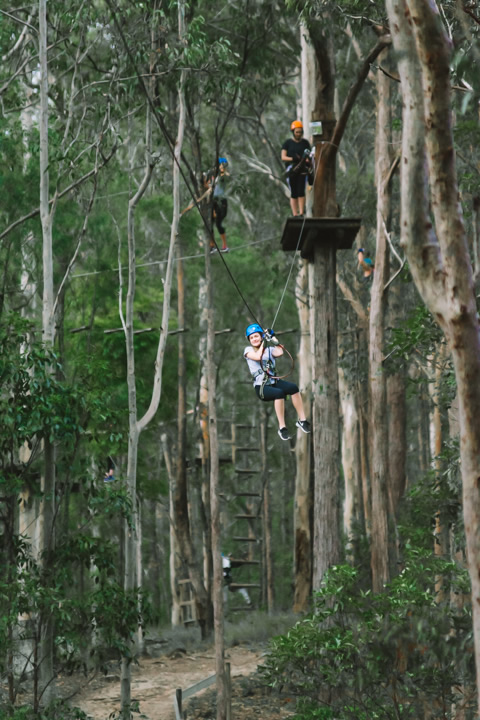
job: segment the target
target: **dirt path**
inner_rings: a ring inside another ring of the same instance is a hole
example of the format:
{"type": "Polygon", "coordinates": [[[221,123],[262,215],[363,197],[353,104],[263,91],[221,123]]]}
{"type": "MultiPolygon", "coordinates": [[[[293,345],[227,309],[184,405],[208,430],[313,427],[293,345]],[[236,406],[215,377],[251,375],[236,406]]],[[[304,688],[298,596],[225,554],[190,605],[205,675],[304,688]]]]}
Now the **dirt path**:
{"type": "MultiPolygon", "coordinates": [[[[177,653],[177,656],[164,656],[156,658],[142,658],[139,664],[132,669],[132,699],[139,701],[140,712],[146,715],[151,720],[174,720],[173,699],[177,688],[185,689],[215,673],[215,658],[213,650],[202,653],[177,653]]],[[[120,679],[119,674],[96,679],[73,699],[73,703],[94,720],[107,720],[111,713],[120,709],[120,679]]],[[[247,676],[254,672],[261,661],[262,653],[239,646],[226,650],[226,659],[230,661],[232,678],[239,675],[247,676]]]]}

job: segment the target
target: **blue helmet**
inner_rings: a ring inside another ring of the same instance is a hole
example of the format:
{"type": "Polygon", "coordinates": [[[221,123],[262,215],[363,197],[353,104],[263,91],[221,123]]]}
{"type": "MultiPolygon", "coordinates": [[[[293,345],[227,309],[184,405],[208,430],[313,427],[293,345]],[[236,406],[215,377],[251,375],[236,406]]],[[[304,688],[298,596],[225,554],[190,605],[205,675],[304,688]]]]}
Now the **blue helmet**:
{"type": "Polygon", "coordinates": [[[228,160],[224,157],[219,157],[218,160],[218,165],[228,165],[228,160]]]}
{"type": "Polygon", "coordinates": [[[255,333],[259,333],[263,336],[264,336],[264,332],[262,328],[259,324],[255,323],[254,324],[250,324],[246,329],[245,335],[248,340],[249,336],[255,333]]]}

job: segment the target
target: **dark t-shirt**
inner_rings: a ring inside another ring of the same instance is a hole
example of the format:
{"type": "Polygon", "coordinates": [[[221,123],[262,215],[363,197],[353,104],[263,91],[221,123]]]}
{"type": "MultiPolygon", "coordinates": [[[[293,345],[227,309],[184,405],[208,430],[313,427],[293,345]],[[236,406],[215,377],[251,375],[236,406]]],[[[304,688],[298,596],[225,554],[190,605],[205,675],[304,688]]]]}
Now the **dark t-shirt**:
{"type": "MultiPolygon", "coordinates": [[[[286,150],[287,156],[293,158],[293,162],[298,163],[303,156],[305,149],[311,150],[311,146],[309,142],[304,138],[297,142],[292,138],[288,138],[282,146],[282,150],[286,150]]],[[[286,167],[293,163],[290,161],[285,162],[286,167]]]]}

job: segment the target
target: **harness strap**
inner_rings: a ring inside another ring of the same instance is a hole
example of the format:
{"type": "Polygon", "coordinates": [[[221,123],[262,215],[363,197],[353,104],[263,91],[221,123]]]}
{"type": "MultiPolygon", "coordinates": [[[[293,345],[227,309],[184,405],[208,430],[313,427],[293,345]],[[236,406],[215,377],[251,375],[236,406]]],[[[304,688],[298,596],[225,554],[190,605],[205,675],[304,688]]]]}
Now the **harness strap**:
{"type": "Polygon", "coordinates": [[[262,367],[252,375],[254,380],[261,375],[263,375],[262,383],[259,388],[259,395],[260,399],[264,400],[264,389],[266,385],[271,383],[271,376],[268,371],[274,367],[271,356],[262,367]]]}
{"type": "Polygon", "coordinates": [[[268,381],[268,376],[265,372],[264,378],[260,387],[259,391],[259,395],[260,399],[264,400],[264,389],[268,381]]]}

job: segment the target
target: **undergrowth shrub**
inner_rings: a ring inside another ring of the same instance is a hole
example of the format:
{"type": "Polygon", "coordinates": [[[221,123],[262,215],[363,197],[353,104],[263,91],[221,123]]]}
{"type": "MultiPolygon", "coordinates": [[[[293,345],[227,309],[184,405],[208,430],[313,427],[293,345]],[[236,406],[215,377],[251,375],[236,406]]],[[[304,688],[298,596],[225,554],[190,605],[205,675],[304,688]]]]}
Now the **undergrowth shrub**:
{"type": "Polygon", "coordinates": [[[297,720],[373,720],[419,718],[454,718],[460,705],[465,711],[465,720],[474,716],[474,666],[471,609],[461,603],[437,602],[434,586],[441,576],[447,597],[460,598],[468,591],[468,579],[465,572],[453,563],[444,561],[418,550],[412,550],[402,572],[379,595],[363,589],[359,570],[347,565],[336,566],[327,573],[322,589],[315,595],[313,611],[285,634],[273,639],[263,671],[264,678],[270,687],[282,687],[297,697],[297,720]]]}

